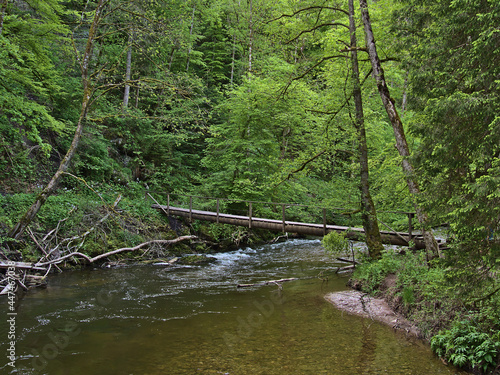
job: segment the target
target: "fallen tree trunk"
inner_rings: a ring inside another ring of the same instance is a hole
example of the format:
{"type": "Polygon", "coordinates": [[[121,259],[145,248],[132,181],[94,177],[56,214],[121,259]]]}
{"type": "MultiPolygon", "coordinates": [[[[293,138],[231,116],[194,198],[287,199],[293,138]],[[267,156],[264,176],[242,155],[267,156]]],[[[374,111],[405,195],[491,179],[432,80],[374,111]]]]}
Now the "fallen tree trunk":
{"type": "MultiPolygon", "coordinates": [[[[260,228],[275,231],[290,233],[294,233],[317,236],[323,236],[331,231],[346,232],[346,238],[357,241],[364,241],[365,239],[363,228],[359,228],[326,224],[326,227],[322,224],[296,222],[262,218],[252,217],[251,223],[252,229],[260,228]]],[[[163,205],[153,204],[152,207],[166,213],[167,207],[169,211],[169,216],[176,216],[190,218],[193,220],[198,220],[222,223],[238,226],[249,227],[250,218],[247,216],[236,215],[176,207],[163,205]]],[[[387,231],[381,231],[382,241],[384,244],[388,244],[400,246],[408,246],[408,242],[405,238],[410,233],[395,233],[387,231]]],[[[419,238],[412,237],[416,249],[424,249],[426,244],[419,238]]]]}
{"type": "Polygon", "coordinates": [[[135,251],[140,249],[149,245],[156,244],[168,245],[186,240],[191,239],[197,238],[197,236],[188,235],[190,236],[183,236],[170,240],[153,240],[145,242],[134,247],[121,248],[102,254],[96,256],[91,258],[85,254],[78,252],[74,252],[53,260],[41,263],[34,264],[37,267],[41,267],[47,265],[60,263],[65,260],[74,257],[79,257],[85,259],[88,263],[92,263],[98,260],[109,256],[128,251],[135,251]]]}
{"type": "Polygon", "coordinates": [[[14,268],[18,269],[31,270],[46,271],[46,268],[26,262],[7,262],[7,263],[2,261],[1,263],[0,261],[0,268],[8,269],[9,268],[14,268]]]}

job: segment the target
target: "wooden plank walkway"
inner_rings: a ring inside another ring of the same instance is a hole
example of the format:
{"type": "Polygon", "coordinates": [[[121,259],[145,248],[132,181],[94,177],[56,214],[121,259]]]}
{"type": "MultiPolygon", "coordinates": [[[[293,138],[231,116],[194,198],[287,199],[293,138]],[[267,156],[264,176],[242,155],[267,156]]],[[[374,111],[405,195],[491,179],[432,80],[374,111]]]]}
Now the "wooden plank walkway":
{"type": "MultiPolygon", "coordinates": [[[[355,240],[363,240],[364,232],[363,228],[350,227],[325,224],[306,223],[291,221],[261,218],[249,216],[234,215],[217,212],[188,209],[157,204],[153,204],[152,207],[159,210],[168,215],[183,217],[192,220],[199,220],[252,228],[266,229],[272,231],[284,232],[318,236],[323,236],[331,231],[342,232],[346,232],[346,237],[355,240]]],[[[410,234],[405,232],[399,232],[381,231],[381,235],[383,243],[403,246],[407,246],[410,239],[410,234]]],[[[417,248],[426,248],[420,236],[412,236],[411,239],[417,248]]]]}

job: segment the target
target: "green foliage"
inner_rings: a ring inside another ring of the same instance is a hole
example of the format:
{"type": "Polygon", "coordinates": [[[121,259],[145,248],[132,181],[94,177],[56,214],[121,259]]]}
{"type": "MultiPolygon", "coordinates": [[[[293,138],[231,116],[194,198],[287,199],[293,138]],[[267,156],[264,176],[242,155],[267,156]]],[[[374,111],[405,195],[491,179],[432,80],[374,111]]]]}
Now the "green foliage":
{"type": "Polygon", "coordinates": [[[89,180],[96,181],[103,181],[113,176],[115,171],[119,169],[118,163],[110,156],[109,152],[111,144],[98,133],[87,133],[80,143],[79,148],[80,151],[73,161],[72,170],[75,174],[89,180]]]}
{"type": "Polygon", "coordinates": [[[215,241],[219,241],[231,238],[234,232],[235,228],[235,227],[230,225],[224,224],[219,224],[209,223],[208,233],[215,241]]]}
{"type": "MultiPolygon", "coordinates": [[[[207,155],[201,162],[210,172],[210,179],[206,182],[211,185],[210,189],[220,196],[257,200],[267,200],[274,195],[281,176],[280,169],[287,164],[287,160],[295,157],[300,150],[300,143],[309,138],[309,132],[317,126],[315,118],[304,112],[304,107],[313,106],[315,95],[310,91],[304,91],[305,87],[290,90],[285,98],[279,98],[279,81],[267,78],[253,77],[232,92],[230,97],[217,109],[221,112],[221,123],[212,126],[207,155]]],[[[286,65],[277,66],[278,70],[286,65]]]]}
{"type": "Polygon", "coordinates": [[[411,306],[415,301],[416,300],[415,295],[415,291],[413,286],[405,286],[404,288],[403,286],[402,294],[401,292],[403,302],[406,307],[411,306]]]}
{"type": "Polygon", "coordinates": [[[417,324],[425,336],[432,337],[432,347],[435,352],[457,366],[479,368],[485,372],[497,365],[500,343],[499,329],[500,325],[500,300],[498,283],[485,274],[470,269],[459,264],[454,264],[452,268],[446,261],[436,261],[430,269],[426,263],[423,252],[420,257],[413,254],[399,255],[386,251],[379,261],[366,262],[356,268],[353,278],[356,284],[360,284],[365,291],[373,293],[384,293],[385,298],[393,303],[396,308],[417,324]],[[392,284],[386,280],[394,280],[392,284]]]}
{"type": "Polygon", "coordinates": [[[10,226],[18,220],[26,210],[32,203],[34,198],[32,194],[22,193],[11,195],[0,195],[0,216],[2,219],[3,224],[10,226]]]}
{"type": "Polygon", "coordinates": [[[469,365],[473,368],[479,368],[485,372],[489,369],[495,368],[497,364],[497,357],[500,352],[500,333],[492,336],[480,331],[472,321],[460,321],[453,324],[452,328],[442,331],[431,339],[431,348],[440,356],[444,358],[456,366],[461,367],[469,365]]]}
{"type": "MultiPolygon", "coordinates": [[[[286,207],[286,220],[322,222],[324,206],[328,223],[359,227],[359,215],[349,214],[359,208],[357,133],[352,124],[351,74],[345,48],[349,43],[346,14],[315,0],[295,1],[233,1],[169,0],[142,2],[133,0],[106,14],[90,63],[92,94],[84,135],[69,171],[79,178],[64,177],[63,189],[48,200],[31,226],[35,234],[46,233],[58,226],[60,235],[71,236],[85,232],[102,217],[120,192],[123,196],[120,206],[127,214],[115,215],[85,239],[82,250],[93,255],[109,249],[137,244],[159,227],[165,227],[165,219],[143,199],[145,185],[159,192],[179,192],[233,199],[221,202],[221,209],[236,213],[248,213],[248,206],[240,200],[297,203],[286,207]],[[130,102],[122,109],[128,52],[131,46],[130,102]]],[[[370,11],[393,100],[400,109],[417,177],[423,192],[417,202],[410,199],[400,157],[394,147],[394,135],[370,75],[371,63],[360,56],[360,68],[370,167],[370,188],[381,221],[400,231],[407,228],[407,216],[386,211],[412,211],[416,202],[428,210],[433,224],[449,223],[451,240],[444,257],[428,268],[421,253],[402,255],[387,250],[379,261],[365,261],[354,274],[367,291],[376,291],[389,278],[396,277],[391,297],[429,336],[453,320],[478,322],[477,330],[458,324],[438,336],[440,350],[457,366],[468,362],[484,369],[492,367],[498,339],[500,305],[498,271],[500,264],[500,156],[499,33],[500,7],[498,1],[443,0],[381,0],[370,3],[370,11]]],[[[30,205],[34,197],[17,191],[34,191],[45,185],[69,146],[80,113],[82,88],[79,54],[85,48],[93,2],[45,1],[7,2],[0,39],[0,191],[11,195],[0,196],[0,236],[4,235],[30,205]]],[[[216,240],[248,241],[248,230],[210,224],[208,231],[216,240]]],[[[348,239],[333,232],[322,240],[326,249],[334,253],[349,251],[348,239]]],[[[252,214],[281,219],[281,207],[255,202],[252,214]]],[[[34,257],[37,249],[27,246],[22,253],[34,257]]],[[[357,34],[362,48],[362,29],[357,34]]],[[[345,1],[334,5],[346,8],[345,1]]]]}
{"type": "Polygon", "coordinates": [[[332,231],[322,238],[322,243],[323,247],[330,253],[335,255],[338,254],[343,254],[350,250],[349,241],[345,236],[345,232],[340,232],[342,233],[332,231]]]}
{"type": "Polygon", "coordinates": [[[500,106],[497,77],[500,71],[496,62],[500,56],[499,42],[497,25],[500,18],[500,8],[498,2],[486,1],[445,1],[439,2],[404,0],[404,6],[395,14],[401,43],[410,47],[406,64],[408,68],[412,109],[416,112],[410,123],[413,132],[421,141],[416,154],[415,160],[426,195],[426,208],[433,214],[435,222],[449,222],[456,241],[463,242],[462,256],[471,256],[471,244],[487,237],[488,228],[495,231],[498,224],[500,202],[498,196],[500,137],[498,114],[500,106]]]}
{"type": "Polygon", "coordinates": [[[0,126],[0,137],[8,142],[14,142],[15,133],[22,135],[30,143],[38,145],[43,155],[48,156],[51,149],[50,145],[42,139],[42,132],[49,130],[57,132],[61,132],[65,127],[64,123],[54,117],[51,109],[53,98],[59,95],[61,78],[53,60],[62,52],[55,47],[65,40],[68,30],[60,21],[59,16],[64,10],[59,2],[51,0],[46,2],[34,2],[25,7],[8,6],[4,19],[2,32],[0,38],[0,124],[8,123],[16,130],[12,133],[0,126]]]}
{"type": "Polygon", "coordinates": [[[68,226],[68,227],[77,226],[83,215],[83,212],[94,210],[102,203],[100,202],[92,201],[70,193],[71,194],[66,194],[50,196],[45,204],[40,210],[37,218],[39,223],[46,229],[55,228],[60,221],[71,218],[70,222],[64,224],[68,226]],[[79,212],[73,215],[72,212],[76,210],[80,208],[79,212]]]}
{"type": "Polygon", "coordinates": [[[359,280],[363,286],[363,289],[372,293],[378,289],[385,278],[390,274],[396,274],[401,269],[404,262],[404,257],[400,256],[396,253],[387,251],[382,253],[381,259],[374,261],[368,261],[356,267],[354,275],[354,279],[359,280]]]}

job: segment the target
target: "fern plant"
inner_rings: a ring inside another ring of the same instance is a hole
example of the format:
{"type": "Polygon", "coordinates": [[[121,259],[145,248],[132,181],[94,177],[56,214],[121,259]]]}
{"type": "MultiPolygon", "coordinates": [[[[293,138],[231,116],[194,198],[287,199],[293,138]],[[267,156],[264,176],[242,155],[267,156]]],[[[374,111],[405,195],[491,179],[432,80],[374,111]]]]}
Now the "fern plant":
{"type": "Polygon", "coordinates": [[[453,325],[451,329],[442,331],[431,339],[431,348],[437,355],[444,358],[454,365],[459,367],[463,367],[469,365],[473,368],[479,368],[486,373],[488,369],[496,366],[496,361],[500,348],[500,338],[498,333],[492,337],[484,332],[480,332],[477,327],[466,321],[461,321],[453,325]]]}

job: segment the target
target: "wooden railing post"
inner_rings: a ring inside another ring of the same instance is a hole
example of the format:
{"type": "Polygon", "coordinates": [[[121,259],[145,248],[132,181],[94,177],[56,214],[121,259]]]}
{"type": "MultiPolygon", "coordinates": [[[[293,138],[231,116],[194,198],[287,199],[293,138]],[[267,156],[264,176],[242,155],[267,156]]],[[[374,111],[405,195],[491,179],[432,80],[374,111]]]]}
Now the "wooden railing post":
{"type": "Polygon", "coordinates": [[[326,233],[326,210],[327,209],[323,208],[323,234],[325,237],[326,233]]]}
{"type": "Polygon", "coordinates": [[[253,228],[252,227],[252,202],[249,202],[249,229],[253,228]]]}
{"type": "Polygon", "coordinates": [[[285,232],[285,204],[282,204],[282,230],[284,234],[285,232]]]}
{"type": "Polygon", "coordinates": [[[167,216],[170,216],[170,194],[167,194],[167,216]]]}
{"type": "Polygon", "coordinates": [[[189,196],[189,221],[192,222],[192,196],[189,196]]]}
{"type": "Polygon", "coordinates": [[[412,237],[412,219],[414,215],[413,213],[408,213],[409,225],[409,238],[411,241],[412,237]]]}
{"type": "Polygon", "coordinates": [[[219,224],[219,198],[216,198],[216,223],[219,224]]]}

